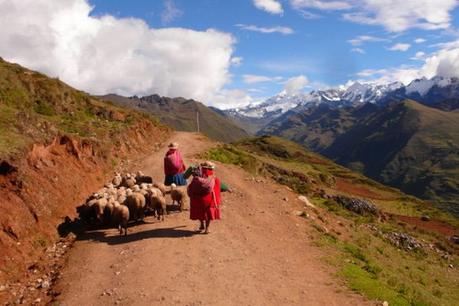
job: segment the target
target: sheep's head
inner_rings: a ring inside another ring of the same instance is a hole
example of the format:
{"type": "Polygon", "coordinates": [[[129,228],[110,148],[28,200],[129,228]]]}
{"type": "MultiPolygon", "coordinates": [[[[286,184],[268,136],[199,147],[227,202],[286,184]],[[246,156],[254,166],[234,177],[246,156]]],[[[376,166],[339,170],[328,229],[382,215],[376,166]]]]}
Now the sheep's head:
{"type": "Polygon", "coordinates": [[[175,187],[177,187],[175,183],[172,183],[170,187],[172,191],[173,190],[177,188],[175,187]]]}

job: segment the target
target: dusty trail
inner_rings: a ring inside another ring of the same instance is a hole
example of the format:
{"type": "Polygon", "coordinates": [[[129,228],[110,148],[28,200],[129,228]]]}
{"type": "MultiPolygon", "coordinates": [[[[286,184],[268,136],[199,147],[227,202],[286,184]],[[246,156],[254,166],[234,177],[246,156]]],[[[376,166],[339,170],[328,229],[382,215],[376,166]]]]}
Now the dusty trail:
{"type": "MultiPolygon", "coordinates": [[[[128,237],[119,237],[116,229],[102,230],[88,233],[75,243],[56,289],[62,292],[58,299],[60,305],[272,305],[354,305],[369,304],[362,297],[351,293],[330,276],[331,271],[320,262],[320,250],[312,246],[307,234],[305,221],[291,214],[292,210],[301,208],[296,195],[285,188],[272,182],[258,183],[250,178],[248,174],[236,167],[218,164],[217,175],[237,192],[223,194],[222,220],[212,223],[210,235],[195,234],[197,223],[188,219],[188,212],[170,214],[163,223],[147,217],[146,223],[130,227],[128,237]],[[290,201],[283,201],[286,196],[290,201]]],[[[185,161],[189,164],[192,157],[212,144],[197,134],[177,133],[171,139],[180,143],[185,161]]],[[[162,159],[165,148],[138,163],[138,167],[158,180],[162,180],[162,159]]]]}

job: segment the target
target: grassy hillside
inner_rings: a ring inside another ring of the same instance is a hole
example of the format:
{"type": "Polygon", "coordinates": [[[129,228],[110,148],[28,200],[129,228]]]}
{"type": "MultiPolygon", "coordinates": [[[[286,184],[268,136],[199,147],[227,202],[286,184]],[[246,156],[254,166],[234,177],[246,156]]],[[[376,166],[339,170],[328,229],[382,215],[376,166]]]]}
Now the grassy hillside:
{"type": "Polygon", "coordinates": [[[434,201],[459,215],[459,112],[447,112],[425,106],[413,101],[408,100],[378,112],[362,120],[346,133],[336,138],[334,143],[323,152],[340,163],[360,170],[365,174],[382,182],[399,188],[411,194],[434,201]]]}
{"type": "Polygon", "coordinates": [[[459,111],[443,111],[425,106],[410,100],[380,108],[369,104],[356,108],[330,109],[326,107],[314,108],[301,113],[286,115],[271,124],[260,132],[284,137],[322,154],[341,164],[363,173],[383,183],[399,188],[408,193],[433,201],[442,207],[459,214],[459,186],[455,183],[459,181],[459,163],[458,159],[459,141],[459,111]]]}
{"type": "Polygon", "coordinates": [[[210,150],[205,157],[221,162],[239,165],[258,177],[269,177],[308,197],[317,208],[305,207],[305,211],[293,212],[310,224],[311,229],[308,233],[316,244],[326,250],[325,262],[336,268],[338,277],[344,279],[349,287],[374,300],[388,301],[390,305],[453,305],[459,300],[459,293],[456,289],[459,284],[459,275],[457,271],[459,247],[448,240],[450,234],[458,233],[459,225],[458,220],[421,200],[380,184],[360,174],[347,169],[317,154],[308,151],[296,144],[279,138],[266,136],[246,140],[210,150]],[[360,215],[346,209],[338,203],[334,196],[345,196],[362,199],[374,204],[380,212],[378,215],[360,215]],[[392,237],[400,234],[407,235],[422,243],[423,247],[410,249],[394,244],[392,237]],[[421,221],[420,216],[429,216],[430,221],[421,221]]]}
{"type": "Polygon", "coordinates": [[[31,147],[32,143],[43,142],[50,142],[57,134],[68,134],[86,138],[94,138],[100,140],[109,140],[111,135],[115,135],[144,119],[155,125],[160,125],[152,116],[116,106],[111,103],[104,102],[85,93],[74,89],[60,81],[27,69],[15,64],[11,64],[0,59],[0,159],[11,158],[31,147]]]}
{"type": "Polygon", "coordinates": [[[199,102],[182,98],[172,98],[162,97],[155,95],[139,98],[128,98],[116,95],[106,95],[101,98],[128,107],[132,107],[136,109],[145,111],[152,114],[156,117],[163,123],[179,131],[197,131],[196,113],[199,113],[200,131],[209,137],[218,141],[229,142],[248,137],[248,133],[240,127],[234,123],[231,119],[208,107],[199,102]]]}

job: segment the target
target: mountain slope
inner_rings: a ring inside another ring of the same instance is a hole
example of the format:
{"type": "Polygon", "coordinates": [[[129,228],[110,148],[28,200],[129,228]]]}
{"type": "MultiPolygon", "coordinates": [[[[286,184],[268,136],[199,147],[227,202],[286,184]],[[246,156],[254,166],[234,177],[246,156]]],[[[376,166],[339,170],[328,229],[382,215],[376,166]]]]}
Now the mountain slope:
{"type": "Polygon", "coordinates": [[[361,121],[346,133],[338,137],[330,147],[322,152],[328,156],[332,156],[339,163],[350,166],[354,163],[361,163],[363,167],[363,173],[382,182],[399,188],[407,192],[423,198],[441,202],[445,205],[451,204],[450,208],[459,214],[459,112],[446,112],[428,107],[409,100],[402,103],[398,103],[361,121]]]}
{"type": "MultiPolygon", "coordinates": [[[[96,184],[102,184],[115,169],[124,167],[128,159],[141,156],[147,151],[151,152],[170,133],[170,129],[160,124],[150,115],[123,108],[100,100],[69,86],[58,80],[5,61],[0,59],[0,272],[0,284],[5,284],[7,280],[15,282],[27,274],[27,268],[33,264],[40,271],[48,256],[43,253],[59,238],[58,227],[64,223],[64,217],[72,217],[76,215],[75,207],[83,202],[96,184]]],[[[4,293],[0,292],[0,302],[4,293]]]]}
{"type": "Polygon", "coordinates": [[[369,104],[354,108],[329,109],[324,107],[313,108],[301,113],[290,112],[284,115],[264,129],[260,133],[275,135],[287,138],[323,154],[344,165],[359,171],[379,181],[396,187],[423,198],[433,200],[458,213],[459,176],[459,111],[447,112],[425,106],[416,102],[408,100],[404,102],[393,103],[383,108],[369,104]]]}
{"type": "Polygon", "coordinates": [[[176,130],[183,131],[197,131],[196,114],[199,113],[199,117],[200,131],[211,138],[217,140],[225,142],[229,142],[241,139],[247,137],[248,133],[229,118],[210,108],[197,101],[180,98],[170,98],[153,95],[139,98],[137,97],[128,98],[112,94],[100,97],[104,99],[126,107],[130,107],[153,114],[163,123],[170,126],[176,130]]]}

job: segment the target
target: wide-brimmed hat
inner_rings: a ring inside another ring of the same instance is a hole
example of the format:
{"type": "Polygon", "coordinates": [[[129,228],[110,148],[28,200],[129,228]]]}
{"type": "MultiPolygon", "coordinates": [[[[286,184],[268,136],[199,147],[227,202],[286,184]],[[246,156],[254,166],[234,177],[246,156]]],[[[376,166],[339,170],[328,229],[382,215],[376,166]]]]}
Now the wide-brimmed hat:
{"type": "Polygon", "coordinates": [[[179,146],[178,143],[174,142],[171,143],[167,146],[171,149],[178,149],[179,146]]]}
{"type": "Polygon", "coordinates": [[[201,167],[207,169],[215,169],[215,164],[209,161],[204,161],[206,162],[201,163],[201,167]]]}

